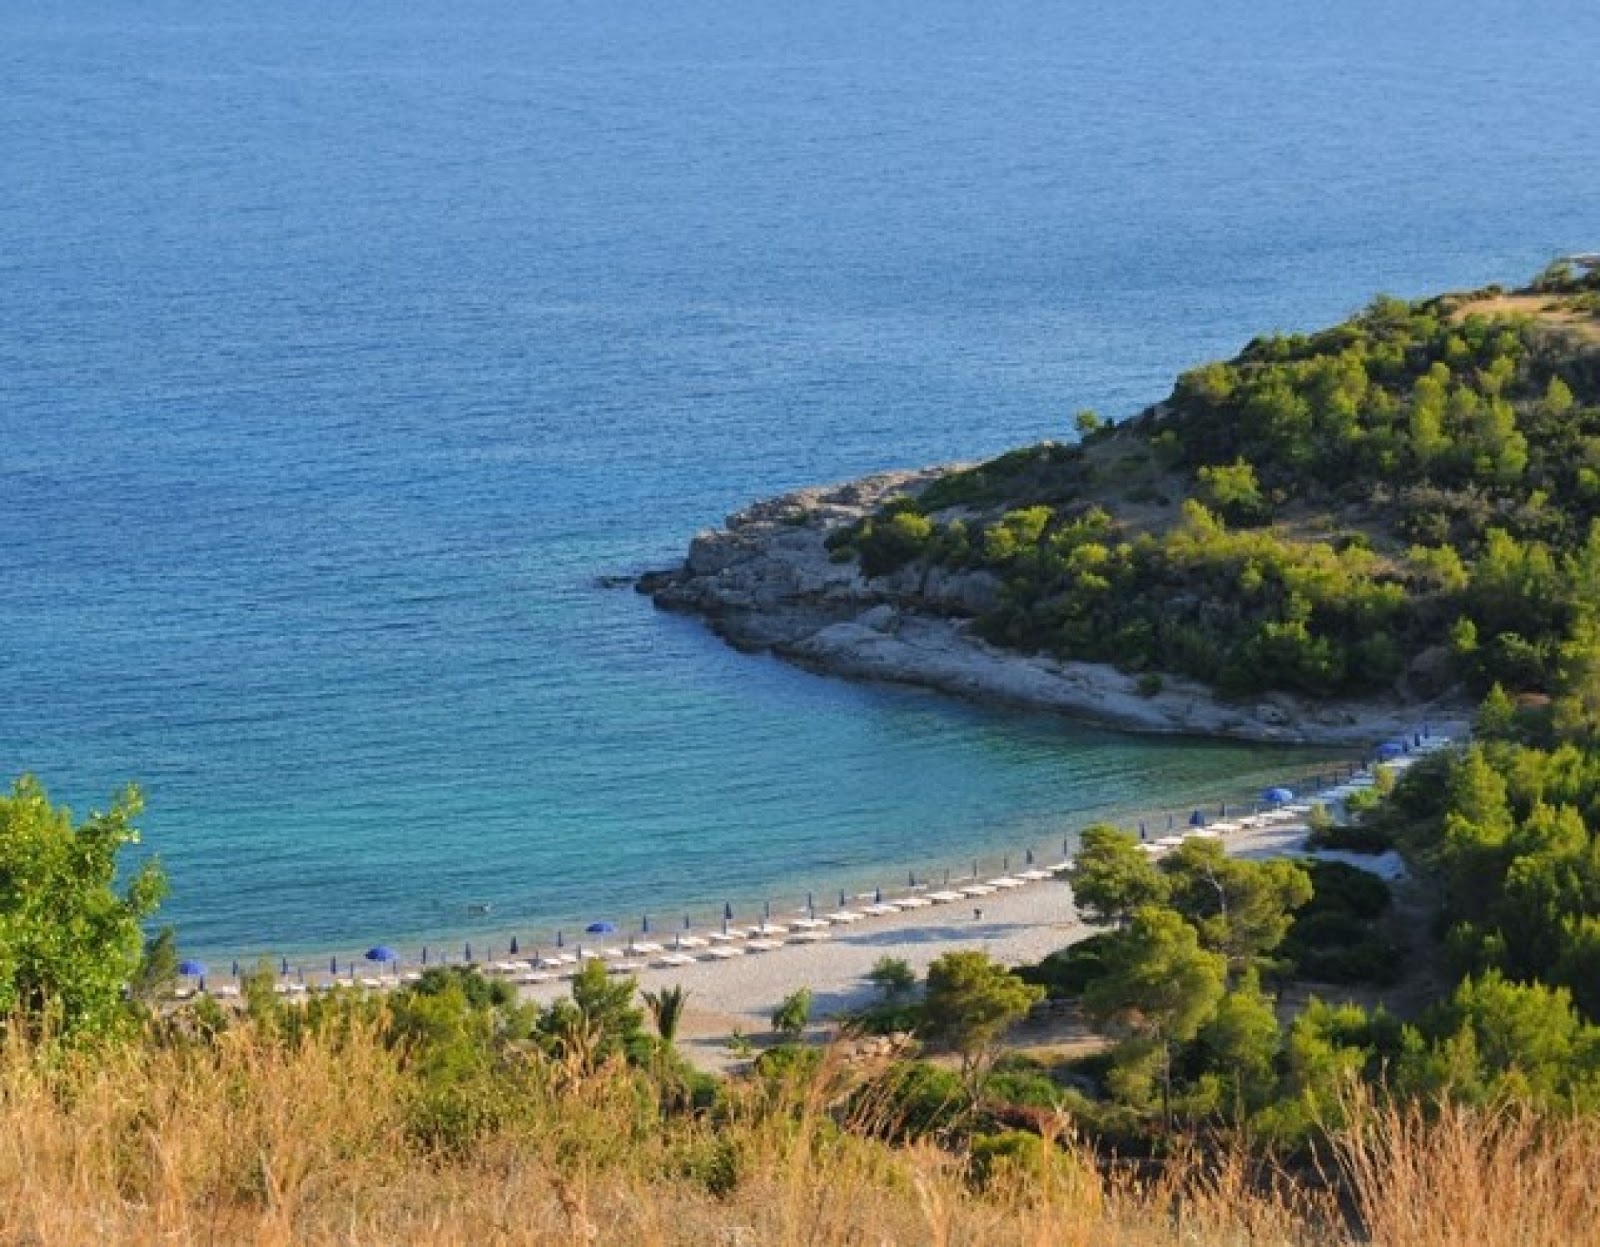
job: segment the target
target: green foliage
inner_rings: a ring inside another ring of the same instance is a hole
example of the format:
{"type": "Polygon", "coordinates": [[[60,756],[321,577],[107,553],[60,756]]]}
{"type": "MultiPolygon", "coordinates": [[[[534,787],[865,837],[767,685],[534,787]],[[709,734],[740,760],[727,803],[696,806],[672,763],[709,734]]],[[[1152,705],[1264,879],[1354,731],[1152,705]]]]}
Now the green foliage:
{"type": "Polygon", "coordinates": [[[1250,463],[1241,458],[1230,464],[1201,466],[1196,473],[1197,495],[1202,503],[1231,523],[1245,525],[1265,523],[1271,516],[1270,508],[1262,493],[1254,469],[1250,463]]]}
{"type": "Polygon", "coordinates": [[[632,1004],[637,981],[629,975],[612,980],[600,959],[588,959],[572,980],[570,1000],[555,1002],[538,1020],[537,1033],[548,1051],[584,1070],[592,1070],[617,1057],[641,1058],[650,1046],[643,1030],[643,1013],[632,1004]]]}
{"type": "Polygon", "coordinates": [[[907,960],[885,956],[879,959],[866,977],[880,992],[885,1001],[890,1002],[900,1000],[914,990],[916,983],[916,976],[907,960]]]}
{"type": "Polygon", "coordinates": [[[866,519],[853,534],[853,545],[859,557],[863,573],[870,578],[888,575],[916,559],[926,551],[934,534],[934,526],[909,500],[900,500],[876,517],[866,519]]]}
{"type": "Polygon", "coordinates": [[[1138,1088],[1159,1077],[1165,1103],[1171,1102],[1173,1048],[1194,1038],[1216,1008],[1224,990],[1227,963],[1221,955],[1203,950],[1194,927],[1172,910],[1148,906],[1137,911],[1130,926],[1113,937],[1106,949],[1103,974],[1090,985],[1083,997],[1084,1014],[1123,1038],[1115,1064],[1126,1096],[1140,1099],[1138,1088]]]}
{"type": "Polygon", "coordinates": [[[1313,898],[1298,910],[1280,951],[1284,959],[1293,965],[1297,977],[1319,983],[1360,983],[1389,984],[1397,981],[1405,967],[1405,954],[1377,923],[1392,905],[1390,886],[1372,874],[1339,862],[1314,862],[1308,865],[1313,884],[1313,898]]]}
{"type": "Polygon", "coordinates": [[[1074,1171],[1074,1163],[1051,1142],[1034,1133],[1010,1130],[999,1133],[975,1135],[970,1142],[968,1155],[969,1179],[977,1189],[983,1190],[1001,1186],[1036,1188],[1042,1183],[1063,1179],[1070,1181],[1074,1171]]]}
{"type": "Polygon", "coordinates": [[[777,1033],[793,1038],[803,1033],[810,1020],[813,996],[809,988],[803,986],[784,998],[771,1015],[772,1029],[777,1033]]]}
{"type": "Polygon", "coordinates": [[[1413,1036],[1398,1073],[1404,1087],[1486,1103],[1508,1097],[1549,1105],[1600,1109],[1600,1031],[1580,1019],[1566,990],[1537,983],[1515,984],[1493,971],[1478,978],[1466,978],[1426,1026],[1426,1031],[1413,1036]]]}
{"type": "Polygon", "coordinates": [[[934,961],[928,971],[924,1008],[925,1026],[930,1036],[960,1055],[964,1077],[975,1087],[1002,1036],[1044,996],[1044,989],[1027,983],[981,952],[949,952],[934,961]]]}
{"type": "Polygon", "coordinates": [[[911,1141],[945,1135],[970,1114],[973,1099],[967,1084],[953,1071],[926,1061],[895,1062],[880,1075],[857,1092],[851,1111],[852,1118],[871,1123],[877,1134],[898,1141],[911,1141]]]}
{"type": "Polygon", "coordinates": [[[668,1049],[673,1047],[689,994],[683,987],[675,985],[655,991],[646,991],[640,994],[649,1012],[663,1046],[668,1049]]]}
{"type": "Polygon", "coordinates": [[[1103,972],[1105,952],[1113,936],[1107,933],[1089,937],[1047,956],[1036,965],[1019,967],[1015,972],[1023,981],[1044,987],[1050,999],[1076,998],[1103,972]]]}
{"type": "Polygon", "coordinates": [[[1252,972],[1220,999],[1213,1014],[1197,1032],[1197,1049],[1205,1070],[1212,1071],[1219,1089],[1218,1110],[1233,1120],[1242,1120],[1270,1104],[1277,1091],[1276,1063],[1283,1042],[1272,998],[1263,993],[1258,979],[1252,972]]]}
{"type": "Polygon", "coordinates": [[[168,925],[147,939],[138,969],[130,985],[132,997],[148,1006],[167,994],[177,981],[179,958],[175,929],[168,925]]]}
{"type": "Polygon", "coordinates": [[[1293,920],[1293,913],[1313,898],[1312,882],[1303,865],[1288,860],[1252,861],[1228,856],[1220,841],[1192,838],[1162,860],[1160,870],[1169,882],[1171,906],[1193,925],[1205,947],[1225,955],[1231,964],[1245,967],[1279,947],[1293,920]]]}
{"type": "MultiPolygon", "coordinates": [[[[996,645],[1197,678],[1241,698],[1276,688],[1321,697],[1386,690],[1406,676],[1440,694],[1456,676],[1484,689],[1497,679],[1514,691],[1574,688],[1560,709],[1600,734],[1600,615],[1580,637],[1581,600],[1600,577],[1573,570],[1600,509],[1600,371],[1523,319],[1457,315],[1445,300],[1378,300],[1362,314],[1323,333],[1259,339],[1232,361],[1210,363],[1180,378],[1169,401],[1137,420],[1089,436],[1090,448],[1030,447],[934,483],[914,505],[898,500],[854,534],[869,575],[917,561],[991,571],[1004,582],[1000,603],[979,620],[981,634],[996,645]],[[1096,480],[1123,475],[1123,465],[1137,465],[1141,477],[1120,495],[1154,498],[1153,469],[1188,477],[1190,497],[1176,526],[1150,528],[1147,516],[1123,522],[1092,505],[1096,480]],[[1453,672],[1416,661],[1443,647],[1458,659],[1453,672]],[[969,507],[958,521],[933,519],[941,507],[969,507]],[[1254,529],[1282,511],[1282,527],[1254,529]]],[[[1600,543],[1588,568],[1600,573],[1600,543]]]]}
{"type": "MultiPolygon", "coordinates": [[[[110,1036],[130,1018],[123,995],[134,984],[167,972],[146,962],[142,922],[154,913],[166,890],[163,875],[152,861],[139,868],[119,892],[116,886],[119,854],[140,839],[133,823],[141,808],[140,794],[130,786],[103,812],[95,812],[75,828],[68,810],[51,805],[40,783],[24,775],[0,801],[0,1018],[15,1016],[32,1029],[51,1033],[68,1042],[110,1036]]],[[[166,958],[171,941],[152,950],[166,958]]]]}
{"type": "Polygon", "coordinates": [[[1092,922],[1106,923],[1126,921],[1139,907],[1164,901],[1169,891],[1168,883],[1132,834],[1107,824],[1094,824],[1082,832],[1078,849],[1067,875],[1078,911],[1092,922]]]}

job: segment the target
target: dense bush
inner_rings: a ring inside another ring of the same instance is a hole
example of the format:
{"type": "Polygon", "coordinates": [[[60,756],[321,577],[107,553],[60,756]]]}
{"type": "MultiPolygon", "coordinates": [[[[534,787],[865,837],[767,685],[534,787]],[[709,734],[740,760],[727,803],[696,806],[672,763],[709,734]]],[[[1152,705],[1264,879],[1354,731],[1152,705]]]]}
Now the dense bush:
{"type": "MultiPolygon", "coordinates": [[[[1257,339],[1232,361],[1207,364],[1181,377],[1169,401],[1136,421],[1096,432],[1086,448],[1029,447],[934,483],[915,504],[901,500],[837,540],[857,552],[868,575],[881,575],[917,561],[997,572],[1004,582],[1003,601],[980,621],[982,636],[1002,646],[1196,677],[1240,698],[1277,688],[1323,697],[1387,688],[1429,649],[1453,653],[1456,673],[1481,687],[1549,690],[1566,665],[1584,577],[1600,573],[1600,537],[1589,536],[1600,513],[1600,362],[1553,343],[1527,319],[1457,315],[1451,300],[1378,300],[1353,320],[1322,333],[1257,339]],[[1097,474],[1106,481],[1131,473],[1122,496],[1157,497],[1164,472],[1184,479],[1189,499],[1171,527],[1133,527],[1091,504],[1097,474]],[[1289,498],[1315,520],[1262,529],[1289,498]],[[936,513],[959,504],[970,513],[946,520],[936,513]]],[[[1548,277],[1572,298],[1593,278],[1548,277]]]]}

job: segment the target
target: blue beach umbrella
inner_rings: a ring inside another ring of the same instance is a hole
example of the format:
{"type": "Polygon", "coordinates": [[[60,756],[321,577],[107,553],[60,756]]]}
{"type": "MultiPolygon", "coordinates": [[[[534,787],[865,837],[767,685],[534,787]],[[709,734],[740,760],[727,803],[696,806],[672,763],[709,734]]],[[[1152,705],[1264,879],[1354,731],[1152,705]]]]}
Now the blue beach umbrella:
{"type": "Polygon", "coordinates": [[[563,947],[563,932],[558,928],[556,935],[555,944],[557,948],[563,947]]]}
{"type": "Polygon", "coordinates": [[[330,976],[336,976],[338,972],[337,956],[330,956],[329,971],[330,976]]]}
{"type": "Polygon", "coordinates": [[[1227,819],[1227,806],[1225,802],[1220,804],[1220,810],[1219,817],[1223,819],[1227,819]]]}
{"type": "Polygon", "coordinates": [[[1294,800],[1294,792],[1287,787],[1277,786],[1265,790],[1262,794],[1262,799],[1266,802],[1273,805],[1280,805],[1294,800]]]}
{"type": "Polygon", "coordinates": [[[647,914],[642,916],[641,930],[644,934],[648,934],[650,929],[649,924],[649,918],[647,914]]]}
{"type": "Polygon", "coordinates": [[[510,939],[509,952],[510,956],[517,956],[519,953],[519,940],[514,934],[510,939]]]}
{"type": "Polygon", "coordinates": [[[1406,751],[1406,745],[1399,741],[1389,741],[1379,745],[1376,752],[1379,760],[1384,761],[1393,760],[1403,755],[1406,751]]]}
{"type": "Polygon", "coordinates": [[[379,945],[368,949],[364,955],[367,960],[379,963],[395,962],[399,960],[399,954],[391,947],[379,945]]]}
{"type": "Polygon", "coordinates": [[[472,948],[469,942],[464,945],[464,961],[470,963],[473,961],[472,948]]]}
{"type": "Polygon", "coordinates": [[[883,898],[881,888],[875,888],[874,897],[874,904],[882,904],[882,900],[883,898]]]}
{"type": "Polygon", "coordinates": [[[1194,810],[1189,819],[1189,825],[1196,827],[1204,827],[1206,822],[1204,814],[1200,809],[1194,810]]]}
{"type": "Polygon", "coordinates": [[[724,921],[729,921],[733,919],[733,910],[730,902],[725,902],[723,915],[724,921]]]}
{"type": "Polygon", "coordinates": [[[1139,836],[1141,841],[1147,840],[1147,830],[1146,823],[1141,820],[1138,825],[1139,829],[1139,836]]]}
{"type": "Polygon", "coordinates": [[[1025,861],[1027,865],[1033,865],[1035,860],[1035,856],[1033,848],[1029,847],[1025,853],[1025,861]]]}
{"type": "Polygon", "coordinates": [[[770,899],[763,902],[763,917],[764,921],[770,920],[771,914],[771,910],[770,899]]]}
{"type": "Polygon", "coordinates": [[[427,966],[429,963],[429,949],[427,946],[423,946],[421,953],[421,959],[422,965],[427,966]]]}
{"type": "Polygon", "coordinates": [[[196,977],[206,975],[207,967],[203,962],[193,959],[184,959],[178,963],[177,969],[179,974],[188,977],[196,977]]]}
{"type": "Polygon", "coordinates": [[[683,930],[690,930],[692,925],[690,915],[686,913],[683,920],[683,930]]]}
{"type": "Polygon", "coordinates": [[[841,889],[839,893],[839,904],[840,908],[845,907],[847,903],[845,890],[841,889]]]}
{"type": "Polygon", "coordinates": [[[591,922],[585,929],[587,933],[596,934],[611,934],[617,931],[616,923],[606,920],[591,922]]]}
{"type": "Polygon", "coordinates": [[[232,977],[238,978],[240,973],[239,963],[236,959],[232,961],[231,972],[232,977]]]}

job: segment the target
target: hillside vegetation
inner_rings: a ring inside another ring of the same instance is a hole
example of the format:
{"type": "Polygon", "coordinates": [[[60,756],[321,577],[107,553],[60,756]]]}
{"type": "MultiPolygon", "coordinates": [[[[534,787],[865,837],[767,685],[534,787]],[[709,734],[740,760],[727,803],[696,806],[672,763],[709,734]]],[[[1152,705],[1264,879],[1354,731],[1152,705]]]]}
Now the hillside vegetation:
{"type": "Polygon", "coordinates": [[[1429,698],[1460,682],[1480,692],[1497,681],[1517,690],[1549,692],[1587,639],[1574,631],[1600,578],[1600,275],[1554,266],[1524,292],[1491,290],[1406,302],[1381,297],[1350,321],[1319,333],[1255,339],[1232,361],[1210,363],[1181,376],[1168,400],[1117,426],[1080,413],[1081,444],[1034,446],[948,476],[833,538],[836,558],[857,558],[869,578],[919,566],[992,572],[1002,584],[998,605],[977,620],[982,636],[1003,646],[1198,678],[1235,697],[1279,689],[1323,697],[1389,689],[1429,698]]]}
{"type": "Polygon", "coordinates": [[[1600,728],[1600,543],[1585,459],[1600,432],[1588,347],[1594,283],[1552,273],[1539,291],[1378,306],[1327,336],[1255,344],[1237,360],[1185,378],[1171,402],[1076,449],[1037,448],[944,480],[855,530],[839,555],[888,564],[958,559],[1005,575],[1007,597],[986,628],[1120,629],[1148,640],[1147,661],[1207,661],[1230,683],[1307,678],[1310,652],[1330,693],[1351,681],[1423,677],[1427,649],[1448,649],[1451,679],[1487,684],[1470,743],[1378,777],[1340,822],[1318,811],[1312,833],[1322,847],[1402,853],[1414,880],[1394,888],[1344,862],[1249,861],[1197,837],[1153,861],[1132,833],[1089,827],[1069,875],[1074,905],[1100,932],[1033,965],[1009,970],[975,949],[945,953],[924,977],[887,958],[869,976],[882,999],[846,1022],[861,1042],[822,1048],[802,1042],[811,1000],[801,984],[773,1015],[774,1042],[734,1077],[695,1071],[676,1048],[683,992],[647,992],[591,959],[562,999],[541,1007],[470,970],[437,968],[387,994],[340,989],[298,1002],[278,992],[270,965],[246,977],[239,1007],[173,999],[177,939],[147,928],[164,888],[158,867],[119,874],[121,848],[136,841],[137,790],[77,823],[25,777],[0,803],[0,1243],[793,1245],[1382,1244],[1449,1247],[1600,1243],[1600,728]],[[1331,369],[1364,397],[1343,424],[1305,397],[1331,369]],[[1021,1046],[1014,1029],[1065,1019],[1091,1033],[1065,1050],[1021,1046]],[[1278,424],[1303,408],[1310,450],[1278,424]],[[1371,636],[1388,636],[1393,658],[1379,665],[1371,636]]]}

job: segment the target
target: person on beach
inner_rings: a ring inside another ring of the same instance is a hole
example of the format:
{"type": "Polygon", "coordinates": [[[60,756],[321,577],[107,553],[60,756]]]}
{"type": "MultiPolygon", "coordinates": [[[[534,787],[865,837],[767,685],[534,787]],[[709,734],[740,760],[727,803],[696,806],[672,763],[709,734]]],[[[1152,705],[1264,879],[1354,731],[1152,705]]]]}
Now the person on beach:
{"type": "Polygon", "coordinates": [[[983,910],[979,907],[974,907],[974,917],[975,921],[981,921],[983,916],[983,910]]]}

